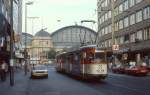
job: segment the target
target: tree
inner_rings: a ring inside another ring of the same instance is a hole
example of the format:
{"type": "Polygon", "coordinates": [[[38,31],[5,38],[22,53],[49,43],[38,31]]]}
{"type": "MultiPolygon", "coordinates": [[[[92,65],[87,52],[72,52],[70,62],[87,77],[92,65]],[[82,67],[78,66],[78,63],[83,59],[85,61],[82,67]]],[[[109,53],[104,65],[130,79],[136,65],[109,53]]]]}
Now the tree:
{"type": "Polygon", "coordinates": [[[48,53],[48,58],[51,59],[55,59],[56,53],[55,49],[51,49],[48,53]]]}

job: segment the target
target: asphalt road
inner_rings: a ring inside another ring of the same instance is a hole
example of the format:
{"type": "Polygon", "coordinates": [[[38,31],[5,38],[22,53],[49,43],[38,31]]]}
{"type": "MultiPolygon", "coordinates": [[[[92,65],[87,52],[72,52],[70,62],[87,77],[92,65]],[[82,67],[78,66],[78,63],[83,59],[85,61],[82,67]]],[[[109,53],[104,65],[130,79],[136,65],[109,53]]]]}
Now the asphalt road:
{"type": "Polygon", "coordinates": [[[144,77],[138,77],[125,75],[109,73],[109,75],[106,80],[102,81],[84,81],[72,78],[62,74],[56,72],[54,68],[53,67],[49,67],[49,78],[47,79],[30,79],[29,76],[24,76],[23,72],[20,72],[16,74],[15,79],[15,86],[10,88],[8,79],[7,82],[0,82],[0,95],[150,95],[150,76],[144,77]]]}

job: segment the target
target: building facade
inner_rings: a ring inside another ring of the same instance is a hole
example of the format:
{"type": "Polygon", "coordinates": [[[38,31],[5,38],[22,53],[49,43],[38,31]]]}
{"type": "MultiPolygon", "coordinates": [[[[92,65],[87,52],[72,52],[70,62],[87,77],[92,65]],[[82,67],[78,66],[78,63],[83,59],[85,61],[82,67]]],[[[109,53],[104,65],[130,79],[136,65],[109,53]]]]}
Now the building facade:
{"type": "Polygon", "coordinates": [[[9,61],[10,53],[10,41],[11,27],[10,23],[11,17],[11,10],[13,10],[13,23],[14,45],[14,49],[12,50],[15,50],[14,53],[16,58],[18,54],[18,58],[21,54],[20,53],[21,44],[20,43],[20,35],[22,31],[21,32],[22,28],[22,23],[21,25],[22,21],[22,0],[13,0],[13,9],[11,9],[11,0],[0,0],[0,45],[1,43],[0,50],[0,55],[3,60],[4,57],[4,60],[9,61]],[[15,51],[16,51],[18,52],[16,53],[15,51]]]}
{"type": "Polygon", "coordinates": [[[13,0],[13,24],[14,38],[14,46],[15,50],[14,48],[15,52],[15,55],[16,59],[23,59],[23,53],[22,52],[23,48],[21,43],[22,29],[22,0],[13,0]]]}
{"type": "Polygon", "coordinates": [[[72,25],[74,26],[67,26],[60,29],[59,29],[51,34],[52,39],[53,43],[55,49],[59,51],[60,50],[76,46],[80,46],[82,44],[86,43],[90,44],[94,43],[96,35],[96,32],[93,30],[89,28],[82,26],[76,25],[72,25]]]}
{"type": "Polygon", "coordinates": [[[119,63],[124,63],[125,60],[127,64],[128,63],[134,62],[137,65],[142,65],[144,61],[147,65],[150,65],[150,0],[114,0],[114,10],[112,13],[111,0],[98,0],[97,7],[98,5],[98,29],[99,37],[98,42],[97,42],[99,47],[102,48],[109,50],[112,50],[112,28],[114,28],[114,33],[113,37],[114,37],[115,44],[119,45],[119,50],[115,51],[111,51],[117,56],[118,62],[119,63]],[[112,26],[112,14],[114,17],[114,26],[112,26]]]}
{"type": "Polygon", "coordinates": [[[2,56],[1,59],[4,60],[6,59],[4,58],[9,58],[10,47],[10,43],[9,45],[10,41],[10,15],[9,15],[11,10],[10,7],[11,9],[10,0],[0,0],[0,56],[2,56]]]}
{"type": "Polygon", "coordinates": [[[32,45],[32,43],[33,35],[32,35],[28,33],[22,33],[21,39],[21,43],[24,50],[25,46],[25,41],[27,46],[27,47],[32,45]]]}
{"type": "Polygon", "coordinates": [[[41,30],[35,34],[35,35],[32,40],[32,44],[31,44],[29,53],[31,61],[34,63],[44,64],[48,63],[48,53],[53,47],[52,40],[49,33],[42,29],[43,30],[41,30]]]}

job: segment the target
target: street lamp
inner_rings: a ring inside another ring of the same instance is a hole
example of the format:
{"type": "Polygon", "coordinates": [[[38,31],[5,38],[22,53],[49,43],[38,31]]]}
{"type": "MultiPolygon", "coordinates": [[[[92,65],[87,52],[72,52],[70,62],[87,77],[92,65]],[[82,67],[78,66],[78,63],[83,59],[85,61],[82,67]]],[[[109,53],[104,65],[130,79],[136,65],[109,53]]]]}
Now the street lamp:
{"type": "Polygon", "coordinates": [[[9,64],[10,78],[10,86],[13,86],[14,84],[14,71],[13,67],[14,63],[13,60],[14,62],[14,57],[13,52],[14,54],[14,49],[13,45],[14,43],[14,39],[13,26],[13,0],[11,0],[11,12],[10,17],[11,21],[10,19],[11,23],[10,21],[11,27],[10,33],[11,31],[10,38],[10,60],[9,64]]]}
{"type": "Polygon", "coordinates": [[[27,17],[27,18],[32,20],[32,36],[34,33],[34,20],[40,18],[38,17],[27,17]]]}
{"type": "MultiPolygon", "coordinates": [[[[32,20],[32,35],[34,35],[34,20],[40,18],[38,17],[27,17],[27,18],[32,20]]],[[[32,52],[31,56],[32,62],[33,64],[34,55],[33,51],[34,53],[33,48],[32,46],[32,52]]]]}
{"type": "Polygon", "coordinates": [[[25,75],[27,75],[27,7],[28,5],[32,5],[34,3],[30,1],[26,3],[25,4],[25,47],[24,51],[25,65],[25,75]]]}

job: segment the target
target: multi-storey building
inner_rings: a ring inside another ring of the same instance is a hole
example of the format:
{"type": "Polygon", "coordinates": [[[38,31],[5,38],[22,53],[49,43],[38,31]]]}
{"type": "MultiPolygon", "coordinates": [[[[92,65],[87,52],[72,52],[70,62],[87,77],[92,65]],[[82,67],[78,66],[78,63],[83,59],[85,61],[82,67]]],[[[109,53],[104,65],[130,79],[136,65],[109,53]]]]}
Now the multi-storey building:
{"type": "Polygon", "coordinates": [[[22,49],[23,51],[21,43],[22,28],[22,0],[13,0],[13,28],[14,34],[15,44],[14,42],[15,46],[15,54],[16,58],[20,59],[21,58],[22,59],[23,58],[22,49]]]}
{"type": "MultiPolygon", "coordinates": [[[[10,55],[10,42],[11,26],[10,24],[11,20],[11,10],[12,12],[11,6],[11,2],[12,0],[0,0],[0,55],[2,60],[4,60],[9,61],[10,55]]],[[[16,57],[21,57],[19,56],[23,57],[22,56],[19,50],[21,48],[20,37],[21,32],[22,29],[21,25],[22,27],[22,0],[13,0],[13,32],[15,32],[12,34],[16,34],[14,36],[14,49],[12,50],[16,50],[14,52],[16,57]]]]}
{"type": "Polygon", "coordinates": [[[119,64],[125,61],[126,59],[126,63],[134,62],[135,63],[138,65],[140,65],[144,62],[148,64],[146,65],[150,65],[150,19],[150,0],[114,0],[114,10],[112,13],[112,0],[98,0],[98,4],[97,2],[98,8],[98,31],[99,35],[98,44],[100,48],[103,48],[108,50],[112,50],[112,45],[113,41],[114,41],[115,44],[119,45],[119,50],[115,51],[116,52],[112,51],[117,56],[119,64]],[[114,17],[114,22],[112,21],[112,17],[114,17]],[[113,28],[112,26],[112,22],[114,23],[113,28]],[[115,39],[112,41],[112,40],[113,36],[114,38],[115,39]],[[112,29],[114,32],[112,34],[112,29]],[[111,35],[113,34],[114,33],[114,35],[111,35]]]}
{"type": "Polygon", "coordinates": [[[0,53],[1,59],[8,58],[9,57],[10,45],[9,46],[10,38],[10,14],[9,16],[10,12],[11,9],[9,8],[11,8],[10,1],[11,0],[0,0],[0,53]]]}

